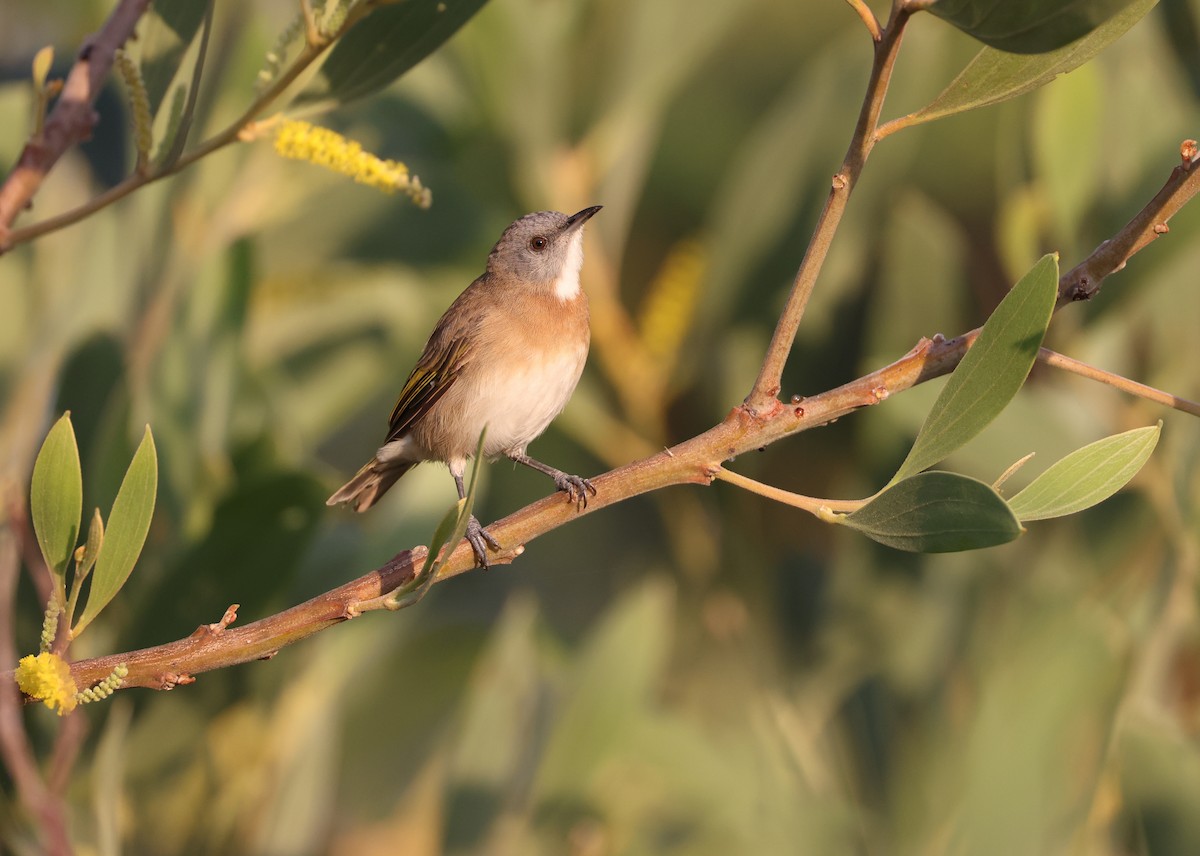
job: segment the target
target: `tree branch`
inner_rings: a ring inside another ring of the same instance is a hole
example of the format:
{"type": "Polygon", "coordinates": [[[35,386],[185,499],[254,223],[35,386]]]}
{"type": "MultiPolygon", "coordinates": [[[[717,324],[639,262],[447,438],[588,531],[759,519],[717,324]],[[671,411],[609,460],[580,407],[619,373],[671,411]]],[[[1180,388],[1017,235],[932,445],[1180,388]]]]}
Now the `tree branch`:
{"type": "MultiPolygon", "coordinates": [[[[487,527],[504,548],[493,564],[511,563],[529,541],[568,522],[624,500],[671,485],[712,483],[726,461],[784,438],[823,425],[924,382],[953,371],[980,332],[978,328],[951,340],[940,336],[922,340],[900,359],[842,386],[805,399],[797,397],[787,404],[772,396],[773,407],[757,408],[748,403],[735,407],[721,423],[694,438],[593,479],[599,493],[581,513],[558,494],[544,498],[487,527]]],[[[425,547],[403,551],[382,566],[342,586],[285,611],[239,628],[205,624],[186,639],[146,649],[75,662],[71,669],[78,686],[90,686],[105,678],[117,664],[125,664],[130,671],[124,685],[165,689],[192,681],[194,674],[273,656],[283,647],[370,610],[381,608],[381,598],[412,579],[425,557],[425,547]]],[[[1060,294],[1078,269],[1089,270],[1098,282],[1114,272],[1106,268],[1121,258],[1106,251],[1109,246],[1129,242],[1129,234],[1139,231],[1143,218],[1141,213],[1079,265],[1060,278],[1060,294]]],[[[1187,182],[1168,182],[1173,191],[1156,195],[1159,211],[1175,211],[1195,193],[1187,182]]],[[[472,549],[463,541],[454,551],[438,582],[474,568],[472,549]]],[[[1148,242],[1131,242],[1139,249],[1148,242]]]]}
{"type": "Polygon", "coordinates": [[[133,35],[136,25],[149,6],[151,0],[121,0],[99,32],[84,44],[69,75],[59,98],[43,126],[42,133],[27,142],[15,166],[0,189],[0,248],[8,247],[11,227],[22,210],[28,207],[51,168],[70,147],[88,138],[99,119],[92,106],[99,94],[112,65],[115,53],[133,35]]]}
{"type": "Polygon", "coordinates": [[[747,406],[756,411],[770,408],[780,390],[782,374],[801,320],[850,197],[875,142],[874,135],[904,31],[910,14],[900,3],[893,5],[892,17],[875,43],[874,59],[867,89],[859,118],[841,168],[833,178],[831,188],[804,257],[795,276],[792,289],[778,322],[758,376],[746,401],[747,406]]]}
{"type": "MultiPolygon", "coordinates": [[[[144,186],[176,174],[203,157],[242,139],[253,139],[256,134],[257,119],[295,82],[310,65],[355,24],[378,6],[380,0],[369,0],[352,7],[335,34],[312,41],[308,39],[291,65],[264,90],[258,96],[236,120],[192,149],[153,169],[133,172],[122,181],[77,207],[20,229],[9,229],[12,219],[4,220],[3,195],[8,183],[0,191],[0,256],[15,246],[69,226],[118,201],[144,186]]],[[[106,73],[111,66],[111,51],[104,69],[106,73]]],[[[95,123],[95,115],[89,110],[90,122],[95,123]]],[[[29,196],[38,188],[34,184],[29,196]]],[[[132,0],[123,0],[123,7],[132,0]]],[[[11,218],[18,216],[15,209],[11,218]]],[[[150,0],[141,0],[144,6],[150,0]]]]}
{"type": "Polygon", "coordinates": [[[1195,168],[1199,160],[1196,140],[1187,139],[1182,142],[1180,148],[1181,162],[1172,172],[1164,185],[1148,204],[1113,238],[1103,243],[1086,259],[1060,279],[1058,305],[1077,300],[1088,300],[1095,296],[1107,276],[1122,269],[1130,257],[1148,244],[1169,231],[1167,224],[1170,218],[1200,191],[1200,169],[1195,168]]]}

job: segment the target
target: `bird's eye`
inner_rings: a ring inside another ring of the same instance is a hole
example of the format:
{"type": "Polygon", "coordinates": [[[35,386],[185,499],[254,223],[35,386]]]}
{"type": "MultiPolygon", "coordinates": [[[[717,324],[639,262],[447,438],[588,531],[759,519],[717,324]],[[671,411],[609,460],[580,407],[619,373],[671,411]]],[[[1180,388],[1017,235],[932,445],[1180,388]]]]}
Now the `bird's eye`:
{"type": "Polygon", "coordinates": [[[543,250],[547,247],[548,243],[547,238],[540,236],[536,236],[530,240],[529,245],[532,250],[539,252],[543,250]]]}

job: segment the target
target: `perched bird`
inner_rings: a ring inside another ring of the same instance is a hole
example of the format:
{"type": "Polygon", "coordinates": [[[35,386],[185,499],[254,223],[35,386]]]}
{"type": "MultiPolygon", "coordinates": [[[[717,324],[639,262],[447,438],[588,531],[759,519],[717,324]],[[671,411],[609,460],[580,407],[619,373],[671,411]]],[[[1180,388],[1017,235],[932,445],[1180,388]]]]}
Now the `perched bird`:
{"type": "MultiPolygon", "coordinates": [[[[464,476],[467,459],[475,454],[481,433],[487,428],[483,454],[490,459],[502,455],[550,476],[571,502],[583,507],[596,491],[589,480],[568,474],[527,456],[526,449],[564,408],[582,373],[590,343],[588,301],[580,286],[583,226],[602,206],[592,206],[570,216],[549,210],[525,215],[508,226],[488,256],[486,270],[448,308],[435,327],[392,412],[386,439],[371,461],[329,498],[326,505],[349,504],[359,513],[369,508],[407,471],[424,460],[447,463],[461,500],[465,495],[464,476]]],[[[472,515],[466,534],[479,565],[488,566],[487,547],[498,550],[499,545],[472,515]]]]}

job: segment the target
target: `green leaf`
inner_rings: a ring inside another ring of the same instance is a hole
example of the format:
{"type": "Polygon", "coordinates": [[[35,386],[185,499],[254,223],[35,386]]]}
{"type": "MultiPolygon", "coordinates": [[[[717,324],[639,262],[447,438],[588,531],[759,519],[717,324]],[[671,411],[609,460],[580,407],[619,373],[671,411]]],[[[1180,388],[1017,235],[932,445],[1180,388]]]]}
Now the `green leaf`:
{"type": "Polygon", "coordinates": [[[899,550],[928,553],[961,551],[984,548],[1012,541],[1023,531],[1015,515],[1001,497],[988,484],[954,473],[935,471],[920,474],[894,485],[851,514],[839,518],[839,522],[857,530],[876,541],[899,550]]]}
{"type": "Polygon", "coordinates": [[[1130,4],[1132,0],[937,0],[927,9],[964,32],[992,47],[1021,54],[1041,53],[1059,48],[1090,33],[1130,4]]]}
{"type": "Polygon", "coordinates": [[[1095,177],[1102,172],[1104,153],[1100,147],[1079,146],[1079,138],[1095,138],[1102,133],[1106,83],[1102,81],[1099,66],[1091,65],[1036,93],[1032,118],[1032,152],[1038,184],[1053,215],[1056,228],[1053,233],[1062,244],[1068,245],[1084,232],[1081,226],[1084,216],[1099,194],[1099,184],[1095,177]]]}
{"type": "Polygon", "coordinates": [[[674,622],[675,589],[667,580],[652,577],[630,588],[602,617],[572,664],[570,679],[556,702],[561,712],[549,733],[536,775],[535,795],[543,805],[555,797],[582,793],[618,755],[621,745],[654,708],[656,687],[660,686],[670,655],[674,622]]]}
{"type": "Polygon", "coordinates": [[[139,33],[141,71],[150,102],[151,114],[156,114],[178,73],[182,62],[204,19],[210,0],[171,0],[171,2],[151,4],[139,33]]]}
{"type": "Polygon", "coordinates": [[[902,120],[907,124],[919,124],[985,106],[996,104],[1037,89],[1061,74],[1071,71],[1089,60],[1126,32],[1152,9],[1158,0],[1135,0],[1083,38],[1049,52],[1030,55],[1007,53],[987,46],[979,52],[956,78],[930,104],[902,120]]]}
{"type": "Polygon", "coordinates": [[[467,507],[467,499],[459,499],[446,513],[436,528],[428,547],[428,553],[421,573],[422,577],[430,572],[431,568],[444,546],[448,543],[457,543],[457,540],[451,540],[460,521],[465,518],[469,518],[469,511],[465,516],[463,512],[467,507]]]}
{"type": "Polygon", "coordinates": [[[406,0],[377,9],[355,25],[335,44],[315,79],[297,98],[297,104],[331,100],[343,103],[369,94],[387,86],[435,50],[481,8],[485,0],[406,0]]]}
{"type": "Polygon", "coordinates": [[[47,436],[36,459],[32,475],[30,510],[33,525],[40,548],[47,565],[59,579],[63,581],[68,563],[73,555],[79,535],[82,506],[82,479],[79,455],[69,411],[56,422],[47,436]]]}
{"type": "Polygon", "coordinates": [[[1161,420],[1157,425],[1136,429],[1098,440],[1071,453],[1055,463],[1009,501],[1010,507],[1021,521],[1054,518],[1078,512],[1104,501],[1126,485],[1147,461],[1157,444],[1162,426],[1161,420]]]}
{"type": "Polygon", "coordinates": [[[448,562],[453,549],[464,537],[471,518],[481,464],[483,457],[482,452],[486,427],[480,436],[464,497],[448,510],[439,523],[428,546],[425,560],[419,573],[391,596],[387,603],[388,608],[396,610],[410,606],[421,600],[436,581],[439,573],[448,562]],[[446,544],[450,545],[444,557],[440,555],[446,544]]]}
{"type": "Polygon", "coordinates": [[[952,375],[935,402],[907,457],[889,484],[893,484],[940,461],[981,432],[1008,404],[1023,384],[1035,360],[1055,305],[1058,281],[1057,256],[1046,255],[1017,283],[988,319],[975,342],[952,375]]]}
{"type": "Polygon", "coordinates": [[[98,552],[87,604],[77,624],[72,630],[72,638],[77,637],[114,597],[127,580],[140,554],[148,532],[156,499],[158,468],[155,444],[148,425],[142,440],[125,475],[109,516],[108,525],[98,552]]]}
{"type": "Polygon", "coordinates": [[[34,57],[31,69],[33,82],[35,90],[40,92],[44,87],[54,59],[54,51],[53,46],[48,45],[38,50],[34,57]]]}
{"type": "Polygon", "coordinates": [[[95,563],[104,539],[104,524],[100,511],[96,508],[90,524],[87,539],[84,545],[76,551],[77,568],[76,573],[81,579],[87,575],[95,563]]]}

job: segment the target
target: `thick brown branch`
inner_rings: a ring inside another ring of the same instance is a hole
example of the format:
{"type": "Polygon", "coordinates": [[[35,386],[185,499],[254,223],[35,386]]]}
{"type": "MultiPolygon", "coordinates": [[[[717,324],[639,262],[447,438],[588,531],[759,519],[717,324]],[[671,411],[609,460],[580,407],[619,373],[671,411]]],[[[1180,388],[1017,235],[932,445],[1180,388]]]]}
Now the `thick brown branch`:
{"type": "MultiPolygon", "coordinates": [[[[194,674],[273,656],[279,649],[366,611],[381,608],[378,598],[411,580],[425,557],[424,547],[400,553],[383,566],[344,585],[276,615],[239,627],[202,626],[185,639],[151,648],[72,663],[72,673],[79,687],[90,686],[105,678],[117,664],[124,664],[130,669],[124,685],[166,689],[191,681],[194,674]]],[[[725,458],[743,449],[747,423],[739,409],[725,422],[696,439],[593,480],[598,489],[585,514],[637,495],[671,484],[708,482],[717,467],[708,460],[725,458]]],[[[492,563],[510,562],[525,543],[575,518],[578,512],[557,493],[487,527],[507,550],[492,563]]],[[[474,568],[473,554],[464,541],[454,552],[441,580],[474,568]]]]}
{"type": "Polygon", "coordinates": [[[115,52],[131,37],[138,22],[150,4],[150,0],[122,0],[96,35],[86,42],[69,74],[57,103],[47,118],[40,136],[27,142],[15,166],[0,190],[0,247],[8,246],[8,232],[22,210],[28,207],[50,169],[71,146],[89,138],[98,119],[92,105],[99,94],[112,65],[115,52]]]}

